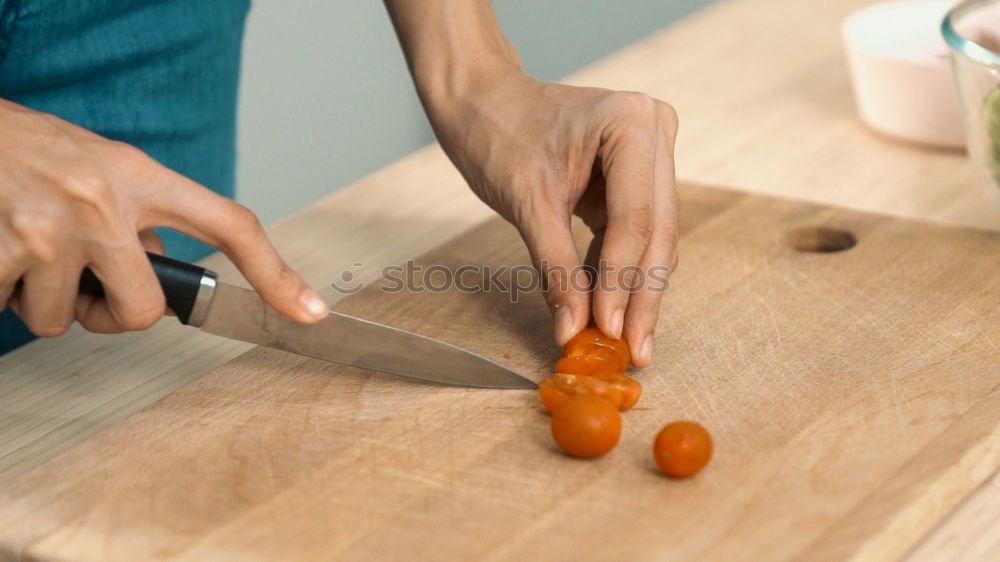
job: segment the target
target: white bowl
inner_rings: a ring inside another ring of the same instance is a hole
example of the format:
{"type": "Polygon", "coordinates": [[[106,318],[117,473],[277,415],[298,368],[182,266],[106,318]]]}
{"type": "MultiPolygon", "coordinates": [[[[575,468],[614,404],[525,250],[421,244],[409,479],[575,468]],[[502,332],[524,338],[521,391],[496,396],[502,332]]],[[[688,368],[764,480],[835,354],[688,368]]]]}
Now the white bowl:
{"type": "Polygon", "coordinates": [[[903,0],[872,5],[854,13],[845,20],[842,28],[856,100],[861,117],[873,129],[890,136],[920,143],[956,148],[965,147],[965,137],[958,97],[954,85],[948,58],[948,50],[940,32],[940,25],[952,2],[945,0],[903,0]]]}

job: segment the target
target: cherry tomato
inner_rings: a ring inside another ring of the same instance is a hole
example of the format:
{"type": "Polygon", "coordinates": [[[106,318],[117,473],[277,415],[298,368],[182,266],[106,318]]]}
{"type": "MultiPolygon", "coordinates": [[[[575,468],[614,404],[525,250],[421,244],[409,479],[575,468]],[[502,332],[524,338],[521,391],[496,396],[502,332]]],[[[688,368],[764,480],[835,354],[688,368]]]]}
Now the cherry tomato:
{"type": "Polygon", "coordinates": [[[600,396],[618,409],[625,399],[623,391],[630,390],[625,385],[613,383],[591,377],[561,373],[556,373],[539,382],[539,396],[544,406],[549,413],[554,413],[567,397],[586,393],[600,396]]]}
{"type": "Polygon", "coordinates": [[[551,431],[554,439],[560,448],[568,455],[579,458],[594,458],[602,456],[612,450],[619,441],[621,430],[621,418],[616,408],[606,400],[593,394],[578,394],[568,398],[556,409],[551,421],[551,431]]]}
{"type": "Polygon", "coordinates": [[[688,421],[672,422],[665,426],[656,437],[653,446],[653,454],[655,462],[665,475],[676,478],[684,478],[692,476],[699,472],[708,462],[712,454],[713,447],[711,438],[708,432],[699,423],[688,421]]]}
{"type": "Polygon", "coordinates": [[[641,384],[635,379],[624,375],[618,375],[617,379],[610,382],[611,386],[619,391],[622,395],[622,399],[618,406],[619,411],[625,411],[631,409],[637,402],[641,394],[642,390],[641,384]]]}
{"type": "Polygon", "coordinates": [[[590,353],[583,355],[563,357],[556,362],[555,368],[556,372],[592,376],[604,373],[614,375],[618,373],[619,363],[619,358],[615,352],[603,349],[601,354],[594,354],[590,353]]]}
{"type": "Polygon", "coordinates": [[[557,382],[552,380],[555,376],[551,376],[538,382],[538,387],[539,397],[543,405],[549,414],[552,414],[563,401],[569,396],[575,393],[575,389],[570,393],[569,389],[564,389],[557,382]]]}
{"type": "MultiPolygon", "coordinates": [[[[627,369],[631,359],[630,352],[627,342],[622,339],[617,340],[607,337],[596,327],[590,327],[583,330],[572,338],[564,347],[564,358],[578,357],[591,355],[606,361],[611,371],[623,374],[627,369]]],[[[582,374],[593,374],[591,373],[578,373],[582,374]]]]}

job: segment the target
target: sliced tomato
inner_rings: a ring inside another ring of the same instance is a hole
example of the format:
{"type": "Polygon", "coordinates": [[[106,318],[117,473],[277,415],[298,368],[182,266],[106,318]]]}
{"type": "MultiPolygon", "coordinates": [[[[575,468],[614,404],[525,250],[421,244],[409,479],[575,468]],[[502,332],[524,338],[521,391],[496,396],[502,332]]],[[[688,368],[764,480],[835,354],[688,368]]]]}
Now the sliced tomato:
{"type": "Polygon", "coordinates": [[[598,348],[597,353],[563,357],[557,361],[555,368],[557,372],[581,375],[594,376],[600,373],[617,373],[619,368],[620,361],[616,353],[607,349],[598,348]]]}
{"type": "Polygon", "coordinates": [[[642,392],[641,384],[635,379],[624,375],[618,375],[618,378],[610,384],[622,394],[622,400],[618,407],[619,411],[625,411],[631,409],[637,402],[642,392]]]}
{"type": "Polygon", "coordinates": [[[605,362],[606,368],[599,370],[610,370],[623,374],[627,369],[631,359],[630,352],[627,342],[622,339],[616,340],[606,336],[596,327],[590,327],[583,330],[568,341],[564,348],[564,358],[573,358],[591,356],[596,359],[587,360],[587,366],[599,362],[605,362]]]}
{"type": "Polygon", "coordinates": [[[539,382],[539,396],[544,406],[549,413],[554,413],[567,398],[581,394],[591,394],[603,398],[617,409],[624,411],[634,406],[641,393],[641,387],[636,380],[623,375],[611,374],[607,380],[591,376],[563,373],[556,373],[539,382]]]}

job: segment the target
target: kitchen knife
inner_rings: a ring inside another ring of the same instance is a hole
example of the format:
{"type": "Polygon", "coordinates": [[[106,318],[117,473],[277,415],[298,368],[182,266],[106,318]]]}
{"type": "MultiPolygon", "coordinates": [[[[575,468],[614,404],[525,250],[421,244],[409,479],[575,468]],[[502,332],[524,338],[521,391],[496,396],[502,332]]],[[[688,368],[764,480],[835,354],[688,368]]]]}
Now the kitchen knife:
{"type": "MultiPolygon", "coordinates": [[[[486,358],[445,342],[400,329],[331,311],[326,318],[313,325],[300,324],[284,316],[266,304],[256,292],[218,281],[216,273],[195,265],[148,253],[154,271],[163,289],[167,305],[177,316],[180,322],[220,336],[333,362],[432,382],[471,387],[510,389],[536,389],[534,382],[486,358]]],[[[88,268],[81,277],[80,293],[101,294],[104,288],[88,268]]]]}

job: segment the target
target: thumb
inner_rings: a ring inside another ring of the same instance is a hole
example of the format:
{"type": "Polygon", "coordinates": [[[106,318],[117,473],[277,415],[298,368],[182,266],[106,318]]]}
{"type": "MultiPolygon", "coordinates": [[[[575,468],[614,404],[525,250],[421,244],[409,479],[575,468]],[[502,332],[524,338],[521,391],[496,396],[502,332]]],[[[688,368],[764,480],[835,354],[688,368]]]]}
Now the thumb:
{"type": "Polygon", "coordinates": [[[572,235],[569,218],[561,219],[553,216],[534,221],[519,229],[542,281],[542,290],[554,319],[556,343],[563,345],[573,336],[586,327],[590,316],[589,276],[583,268],[572,235]]]}

